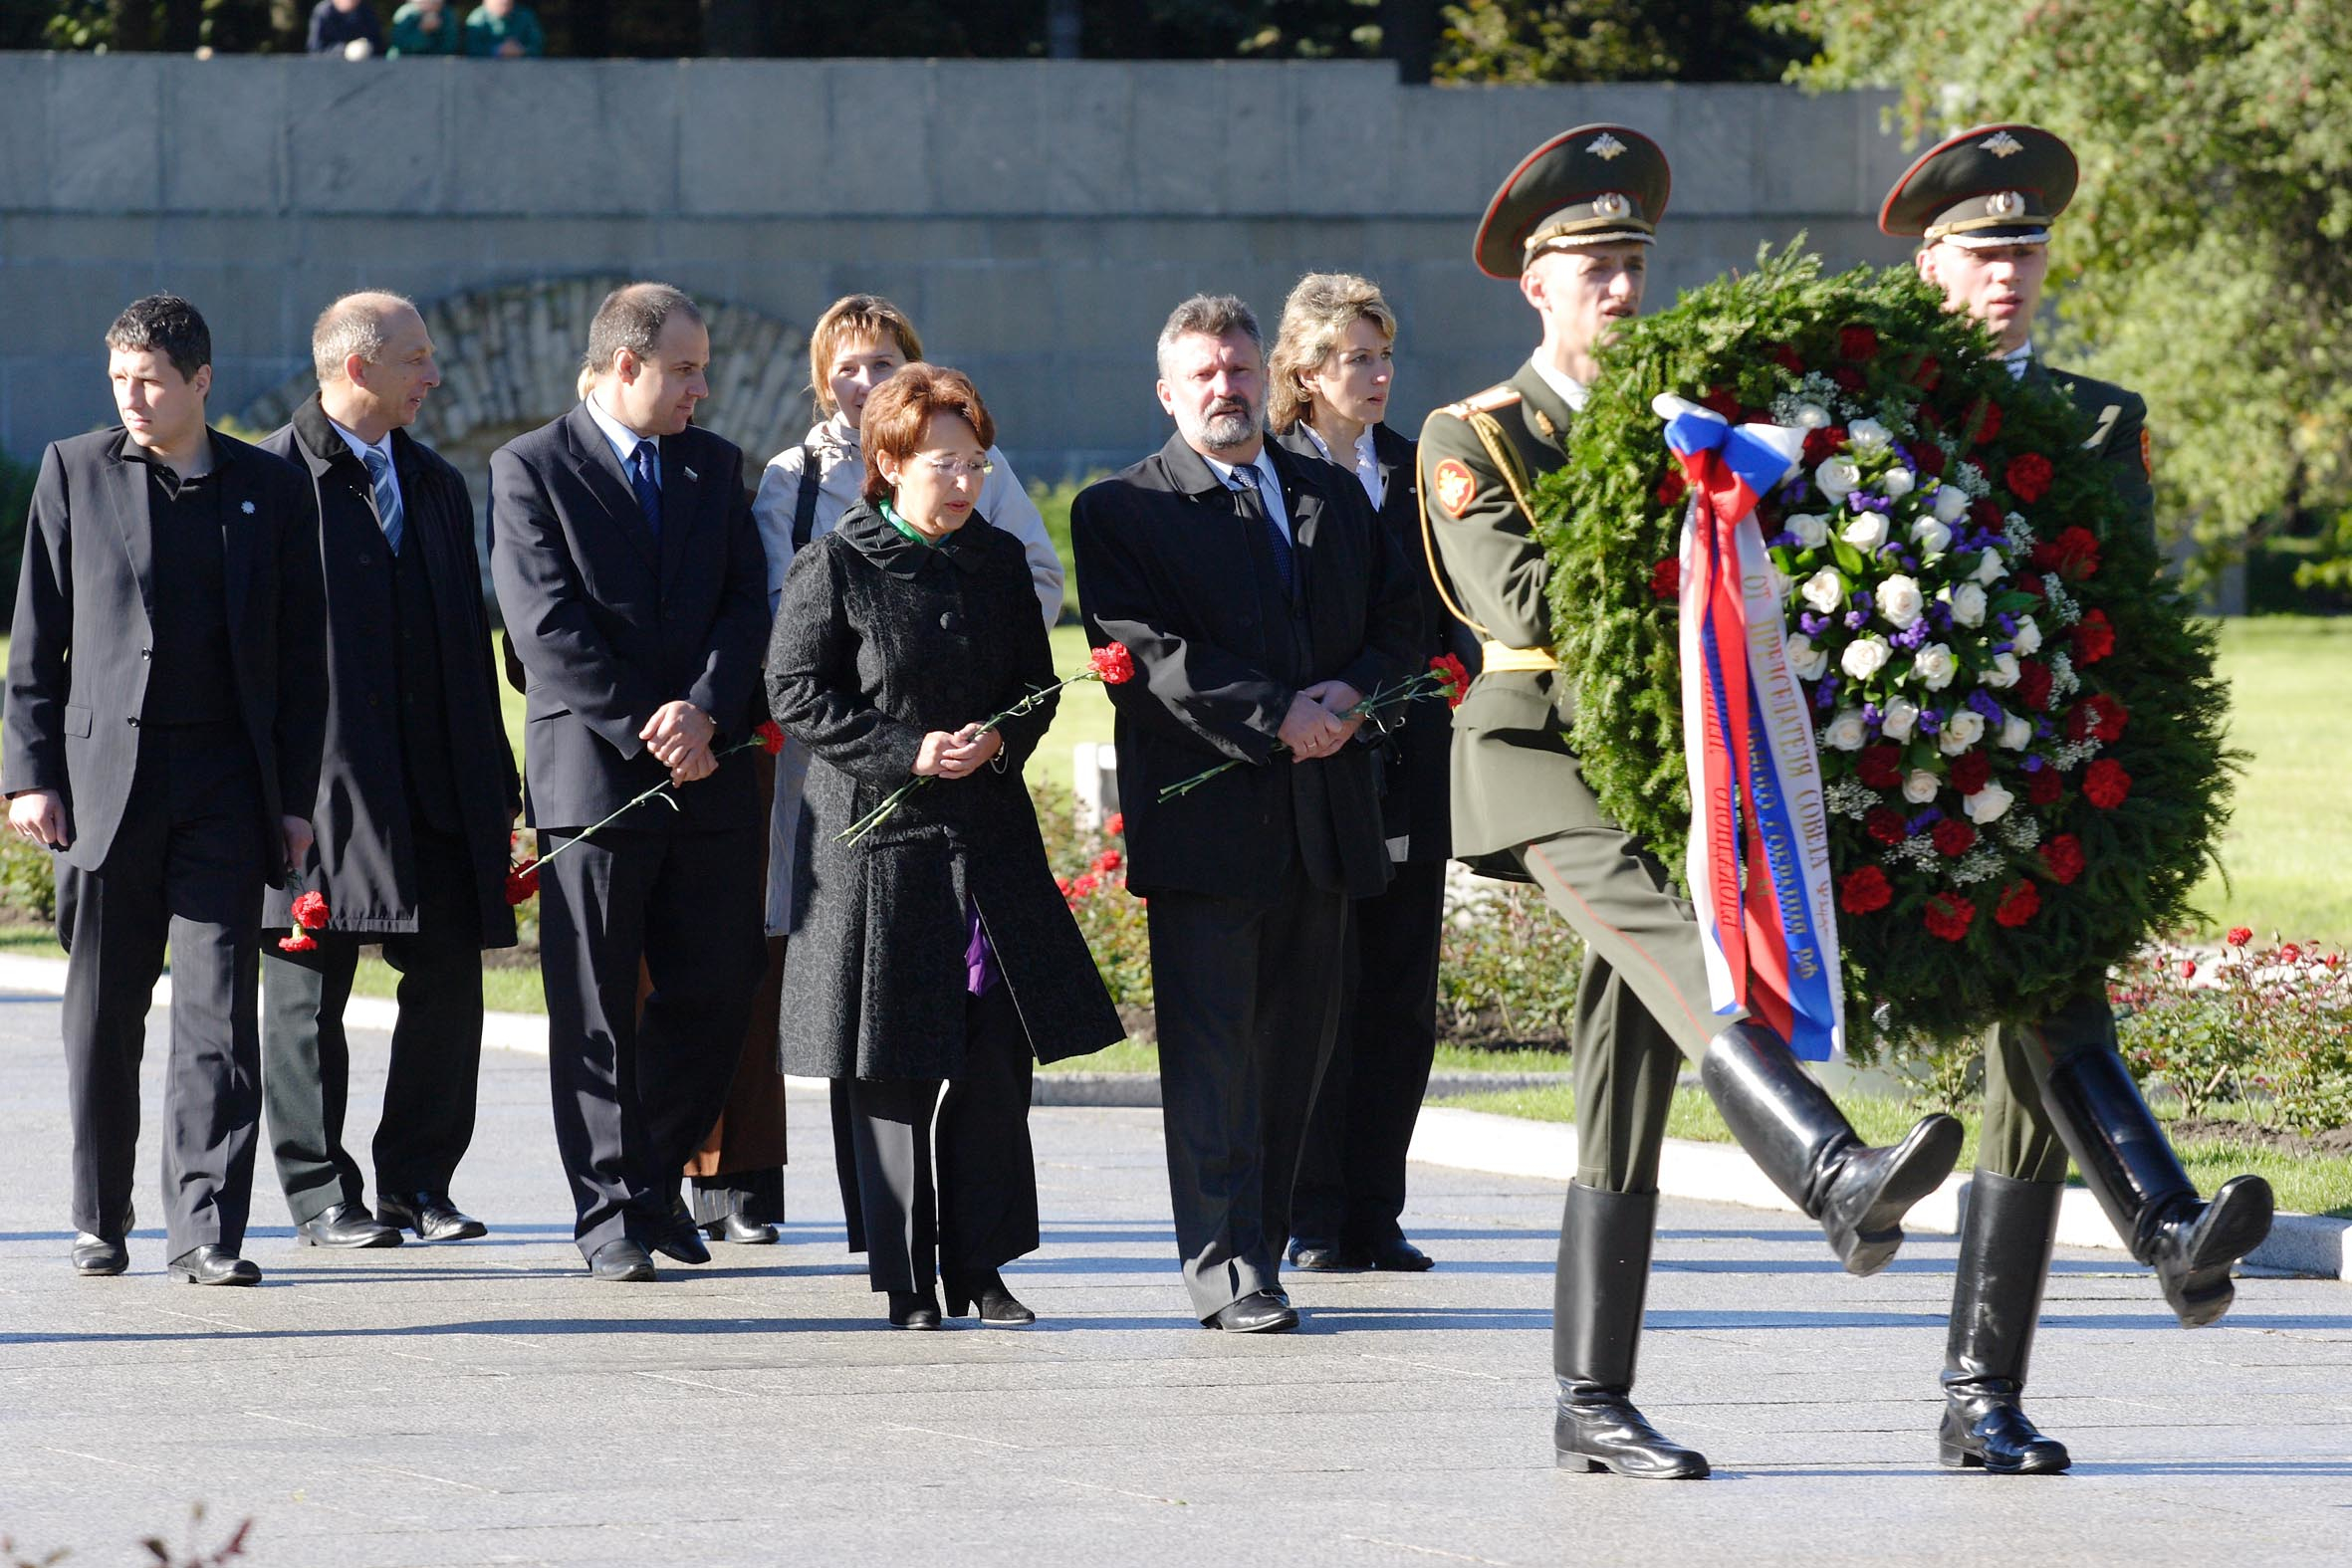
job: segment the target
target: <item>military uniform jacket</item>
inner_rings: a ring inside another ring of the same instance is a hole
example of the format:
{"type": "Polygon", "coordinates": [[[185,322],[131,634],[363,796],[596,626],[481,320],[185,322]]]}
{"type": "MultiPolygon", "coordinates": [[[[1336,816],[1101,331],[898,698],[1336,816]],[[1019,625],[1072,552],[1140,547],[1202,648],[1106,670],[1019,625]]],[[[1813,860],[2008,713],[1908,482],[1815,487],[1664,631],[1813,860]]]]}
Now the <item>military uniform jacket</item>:
{"type": "Polygon", "coordinates": [[[2124,497],[2145,541],[2154,543],[2152,464],[2144,398],[2120,386],[2044,365],[2038,357],[2029,358],[2024,378],[2053,387],[2068,397],[2094,426],[2084,448],[2102,458],[2116,491],[2124,497]]]}
{"type": "MultiPolygon", "coordinates": [[[[1430,414],[1418,446],[1429,546],[1483,638],[1516,649],[1547,649],[1553,642],[1546,588],[1550,566],[1520,497],[1527,485],[1561,466],[1572,411],[1529,363],[1502,384],[1430,414]],[[1481,423],[1498,436],[1519,472],[1507,474],[1480,432],[1481,423]]],[[[1451,783],[1453,853],[1487,875],[1526,880],[1510,851],[1530,841],[1599,822],[1564,734],[1573,716],[1572,695],[1565,671],[1484,669],[1454,717],[1451,783]]]]}

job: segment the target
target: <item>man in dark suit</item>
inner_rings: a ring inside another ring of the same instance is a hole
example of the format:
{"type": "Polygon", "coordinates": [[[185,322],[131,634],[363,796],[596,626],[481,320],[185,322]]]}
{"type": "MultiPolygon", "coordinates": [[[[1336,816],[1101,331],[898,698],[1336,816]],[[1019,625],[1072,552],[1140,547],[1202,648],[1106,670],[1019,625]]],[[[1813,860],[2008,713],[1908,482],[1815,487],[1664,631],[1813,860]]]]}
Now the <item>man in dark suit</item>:
{"type": "Polygon", "coordinates": [[[1421,634],[1411,578],[1352,476],[1265,441],[1263,343],[1256,320],[1239,299],[1199,296],[1178,306],[1159,337],[1160,396],[1178,431],[1160,452],[1080,494],[1072,510],[1072,538],[1089,640],[1131,650],[1139,678],[1111,689],[1132,890],[1147,897],[1172,1203],[1185,1280],[1204,1325],[1243,1333],[1291,1329],[1298,1321],[1279,1283],[1297,1158],[1315,1086],[1334,1036],[1348,898],[1378,892],[1390,876],[1372,760],[1354,741],[1361,699],[1412,674],[1421,634]],[[1229,760],[1244,765],[1164,801],[1160,790],[1229,760]]]}
{"type": "MultiPolygon", "coordinates": [[[[469,496],[460,474],[405,431],[439,379],[430,333],[412,305],[397,296],[363,292],[334,302],[315,324],[312,349],[321,387],[263,447],[303,468],[316,490],[326,592],[330,706],[320,787],[313,815],[320,841],[302,880],[327,894],[333,916],[311,951],[263,953],[265,1098],[278,1173],[302,1241],[335,1248],[397,1245],[405,1227],[426,1240],[480,1236],[487,1229],[455,1208],[448,1189],[473,1133],[482,1028],[482,948],[514,945],[514,918],[504,896],[510,826],[520,807],[519,784],[499,711],[469,496]],[[361,945],[377,941],[401,977],[383,1108],[373,1144],[379,1214],[367,1212],[359,1169],[342,1143],[350,1063],[343,1018],[361,945]]],[[[264,927],[291,925],[287,893],[266,900],[264,927]]]]}
{"type": "Polygon", "coordinates": [[[579,1210],[575,1235],[596,1279],[651,1280],[650,1249],[696,1264],[709,1258],[678,1192],[684,1164],[711,1128],[725,1099],[764,963],[759,863],[762,822],[750,754],[721,755],[750,736],[768,628],[765,560],[743,485],[741,451],[689,422],[708,385],[709,336],[691,300],[667,285],[634,283],[602,302],[588,335],[589,393],[571,413],[502,447],[492,458],[491,567],[509,638],[527,674],[526,809],[542,843],[542,955],[558,1142],[579,1210]],[[662,799],[628,802],[665,782],[675,786],[662,799]],[[627,812],[587,839],[581,831],[625,808],[627,812]],[[639,1007],[639,962],[652,988],[639,1007]]]}
{"type": "Polygon", "coordinates": [[[309,850],[326,701],[322,603],[311,488],[290,464],[206,427],[211,348],[207,325],[186,300],[154,295],[131,304],[108,331],[109,373],[123,426],[53,443],[44,454],[30,515],[11,646],[1,768],[14,832],[59,851],[59,933],[71,956],[62,1015],[74,1140],[74,1266],[86,1275],[126,1269],[145,1011],[169,942],[173,980],[163,1181],[170,1274],[195,1284],[253,1285],[262,1276],[241,1254],[260,1107],[255,968],[262,885],[282,883],[309,850]]]}

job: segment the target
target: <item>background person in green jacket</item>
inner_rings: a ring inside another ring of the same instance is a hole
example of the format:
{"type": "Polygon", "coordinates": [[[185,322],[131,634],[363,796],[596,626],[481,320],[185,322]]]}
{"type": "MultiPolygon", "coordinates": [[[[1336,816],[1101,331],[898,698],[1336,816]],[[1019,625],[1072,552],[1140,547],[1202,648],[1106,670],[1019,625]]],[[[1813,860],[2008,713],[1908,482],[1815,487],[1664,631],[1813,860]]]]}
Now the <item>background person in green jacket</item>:
{"type": "Polygon", "coordinates": [[[545,35],[534,12],[516,0],[484,0],[468,16],[465,25],[465,55],[474,58],[538,58],[545,54],[545,35]]]}
{"type": "Polygon", "coordinates": [[[408,0],[394,12],[390,27],[389,54],[396,57],[456,56],[463,52],[464,30],[458,17],[450,10],[446,0],[408,0]]]}

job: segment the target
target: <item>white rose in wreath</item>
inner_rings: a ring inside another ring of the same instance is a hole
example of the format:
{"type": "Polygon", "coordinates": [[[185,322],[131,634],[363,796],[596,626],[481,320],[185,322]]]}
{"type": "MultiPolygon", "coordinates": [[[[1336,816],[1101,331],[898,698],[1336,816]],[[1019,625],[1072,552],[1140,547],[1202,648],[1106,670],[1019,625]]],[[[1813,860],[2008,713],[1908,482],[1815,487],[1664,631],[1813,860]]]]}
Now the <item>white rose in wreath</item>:
{"type": "Polygon", "coordinates": [[[1957,661],[1951,649],[1945,643],[1928,643],[1914,655],[1913,672],[1928,691],[1939,691],[1949,686],[1958,672],[1957,661]]]}
{"type": "Polygon", "coordinates": [[[1791,673],[1801,681],[1817,681],[1827,671],[1828,654],[1814,647],[1809,638],[1801,634],[1789,636],[1786,642],[1786,651],[1791,673]]]}
{"type": "Polygon", "coordinates": [[[1885,450],[1891,442],[1891,435],[1884,423],[1871,419],[1866,418],[1852,421],[1847,428],[1849,442],[1858,453],[1869,454],[1885,450]]]}
{"type": "Polygon", "coordinates": [[[2030,721],[2019,715],[2004,714],[1999,737],[1999,744],[2001,748],[2021,752],[2028,746],[2033,736],[2033,727],[2030,721]]]}
{"type": "Polygon", "coordinates": [[[1832,568],[1824,567],[1814,573],[1803,585],[1801,592],[1805,601],[1817,612],[1827,614],[1839,608],[1845,600],[1845,590],[1839,574],[1832,568]]]}
{"type": "Polygon", "coordinates": [[[1937,775],[1925,770],[1914,770],[1906,778],[1902,787],[1902,793],[1907,801],[1914,804],[1926,804],[1935,800],[1942,783],[1937,775]]]}
{"type": "Polygon", "coordinates": [[[2019,620],[2011,642],[2015,652],[2022,657],[2030,656],[2041,648],[2042,635],[2036,622],[2030,616],[2019,620]]]}
{"type": "Polygon", "coordinates": [[[1838,750],[1850,752],[1859,751],[1866,744],[1868,737],[1866,723],[1860,709],[1848,708],[1839,711],[1823,730],[1823,739],[1828,746],[1838,750]]]}
{"type": "Polygon", "coordinates": [[[1836,456],[1827,459],[1817,466],[1814,475],[1814,482],[1823,493],[1833,501],[1840,502],[1861,483],[1859,466],[1849,457],[1836,456]]]}
{"type": "Polygon", "coordinates": [[[1991,584],[2006,574],[2006,565],[1999,551],[1988,549],[1972,576],[1976,583],[1991,584]]]}
{"type": "Polygon", "coordinates": [[[1807,430],[1825,428],[1830,422],[1828,412],[1816,403],[1806,402],[1798,405],[1795,414],[1794,423],[1796,428],[1807,430]]]}
{"type": "Polygon", "coordinates": [[[2012,806],[2014,795],[1997,783],[1989,783],[1981,789],[1964,800],[1964,808],[1969,818],[1979,825],[1989,824],[2002,816],[2012,806]]]}
{"type": "Polygon", "coordinates": [[[1938,739],[1939,750],[1945,755],[1956,757],[1972,749],[1982,740],[1986,726],[1982,715],[1970,709],[1962,709],[1948,717],[1938,739]]]}
{"type": "Polygon", "coordinates": [[[1905,629],[1916,623],[1924,612],[1925,600],[1920,584],[1911,576],[1899,573],[1888,576],[1875,591],[1874,599],[1880,614],[1897,629],[1905,629]]]}
{"type": "Polygon", "coordinates": [[[1932,558],[1943,554],[1950,546],[1952,535],[1949,527],[1936,517],[1928,516],[1915,520],[1910,530],[1911,538],[1924,557],[1932,558]]]}
{"type": "Polygon", "coordinates": [[[1956,523],[1967,513],[1970,503],[1967,493],[1955,485],[1942,485],[1937,492],[1934,501],[1934,514],[1937,520],[1948,525],[1956,523]]]}
{"type": "Polygon", "coordinates": [[[1795,514],[1785,520],[1785,530],[1795,535],[1805,549],[1817,549],[1826,544],[1829,534],[1827,519],[1817,514],[1795,514]]]}
{"type": "Polygon", "coordinates": [[[1965,582],[1950,592],[1949,600],[1954,620],[1963,626],[1976,627],[1983,625],[1989,601],[1984,589],[1975,582],[1965,582]]]}
{"type": "Polygon", "coordinates": [[[1916,484],[1916,478],[1909,469],[1898,464],[1882,475],[1877,483],[1881,493],[1890,498],[1899,498],[1912,492],[1916,484]]]}
{"type": "Polygon", "coordinates": [[[1888,528],[1886,516],[1876,512],[1866,511],[1853,517],[1842,532],[1842,540],[1867,556],[1874,554],[1886,543],[1888,528]]]}
{"type": "Polygon", "coordinates": [[[2020,675],[2019,662],[2013,653],[2003,652],[1995,656],[1991,667],[1979,672],[1979,684],[1999,689],[2004,689],[2015,685],[2020,675]]]}
{"type": "Polygon", "coordinates": [[[1890,647],[1885,640],[1876,636],[1867,635],[1854,639],[1842,652],[1839,664],[1847,675],[1858,681],[1865,681],[1885,667],[1891,655],[1890,647]]]}
{"type": "Polygon", "coordinates": [[[1890,699],[1883,709],[1881,730],[1885,738],[1897,742],[1908,742],[1914,734],[1919,713],[1918,707],[1907,699],[1898,696],[1890,699]]]}

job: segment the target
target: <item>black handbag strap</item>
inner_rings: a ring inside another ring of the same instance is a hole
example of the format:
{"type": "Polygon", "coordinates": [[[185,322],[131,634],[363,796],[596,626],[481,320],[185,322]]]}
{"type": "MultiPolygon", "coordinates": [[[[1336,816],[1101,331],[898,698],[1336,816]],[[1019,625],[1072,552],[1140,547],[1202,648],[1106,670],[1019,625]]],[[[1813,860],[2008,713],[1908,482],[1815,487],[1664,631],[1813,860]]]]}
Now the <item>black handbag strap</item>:
{"type": "Polygon", "coordinates": [[[796,554],[811,542],[820,490],[820,467],[818,455],[812,445],[805,443],[801,450],[803,462],[792,534],[793,547],[796,554]]]}

